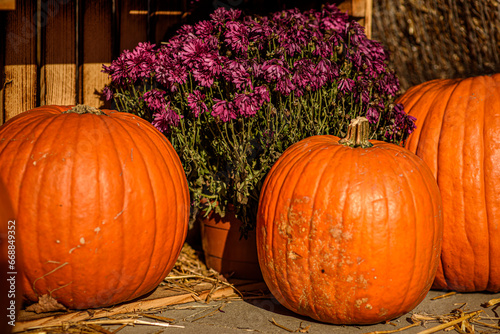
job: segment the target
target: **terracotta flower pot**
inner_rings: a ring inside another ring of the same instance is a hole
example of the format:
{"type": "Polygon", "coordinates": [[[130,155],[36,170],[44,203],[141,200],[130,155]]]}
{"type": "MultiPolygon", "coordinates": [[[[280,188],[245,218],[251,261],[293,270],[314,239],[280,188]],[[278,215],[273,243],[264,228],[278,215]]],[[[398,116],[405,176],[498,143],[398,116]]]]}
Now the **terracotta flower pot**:
{"type": "Polygon", "coordinates": [[[206,217],[201,216],[200,218],[202,245],[205,256],[205,260],[207,267],[211,268],[226,276],[234,278],[254,280],[261,280],[262,276],[257,255],[255,230],[250,232],[247,239],[243,238],[240,239],[240,229],[242,222],[235,217],[234,211],[228,209],[224,218],[213,212],[206,217]]]}

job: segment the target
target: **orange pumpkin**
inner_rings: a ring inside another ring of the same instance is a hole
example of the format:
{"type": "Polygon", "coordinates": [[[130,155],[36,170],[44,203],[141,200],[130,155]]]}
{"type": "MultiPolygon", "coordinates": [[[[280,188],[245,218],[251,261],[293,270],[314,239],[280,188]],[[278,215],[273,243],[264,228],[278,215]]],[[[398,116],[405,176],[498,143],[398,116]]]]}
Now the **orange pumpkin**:
{"type": "Polygon", "coordinates": [[[500,73],[490,76],[482,76],[463,79],[437,79],[411,88],[397,101],[404,105],[406,111],[417,118],[417,129],[409,138],[406,147],[420,157],[428,164],[437,180],[442,195],[444,230],[441,261],[433,288],[451,290],[462,292],[485,291],[500,292],[500,73]]]}
{"type": "Polygon", "coordinates": [[[149,123],[131,114],[80,106],[74,108],[62,106],[44,106],[23,113],[11,119],[0,128],[0,180],[4,181],[11,196],[21,238],[17,240],[24,253],[25,272],[19,281],[27,298],[36,302],[41,295],[49,295],[68,308],[81,309],[109,306],[136,298],[153,290],[168,275],[180,252],[186,236],[190,204],[186,178],[178,156],[167,139],[149,123]]]}
{"type": "Polygon", "coordinates": [[[410,311],[422,301],[430,288],[438,265],[442,234],[441,203],[438,187],[429,169],[421,159],[402,147],[384,142],[367,140],[367,120],[359,117],[350,125],[348,137],[342,140],[334,136],[314,136],[301,141],[287,149],[271,169],[262,188],[257,220],[257,240],[259,261],[265,282],[278,301],[292,311],[325,322],[337,324],[374,324],[397,317],[410,311]]]}
{"type": "Polygon", "coordinates": [[[0,285],[0,306],[2,311],[6,313],[6,318],[2,319],[0,326],[0,333],[11,333],[12,329],[16,322],[16,316],[22,300],[17,282],[20,274],[21,265],[15,255],[19,253],[16,247],[16,222],[15,217],[7,190],[0,180],[0,279],[2,283],[0,285]]]}

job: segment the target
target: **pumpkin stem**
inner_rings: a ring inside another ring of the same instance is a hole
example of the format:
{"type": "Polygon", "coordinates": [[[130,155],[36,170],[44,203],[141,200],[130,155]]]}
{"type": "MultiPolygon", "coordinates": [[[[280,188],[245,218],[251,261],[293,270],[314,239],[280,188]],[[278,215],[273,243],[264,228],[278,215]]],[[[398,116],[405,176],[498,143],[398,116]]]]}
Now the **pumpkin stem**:
{"type": "Polygon", "coordinates": [[[102,115],[106,115],[105,113],[98,109],[94,107],[89,106],[82,104],[78,104],[72,108],[62,113],[68,113],[87,114],[102,115]]]}
{"type": "Polygon", "coordinates": [[[350,124],[349,124],[347,136],[339,141],[340,144],[351,147],[355,148],[356,147],[368,148],[373,146],[373,144],[369,142],[368,137],[370,132],[368,119],[364,117],[358,117],[351,120],[350,124]]]}

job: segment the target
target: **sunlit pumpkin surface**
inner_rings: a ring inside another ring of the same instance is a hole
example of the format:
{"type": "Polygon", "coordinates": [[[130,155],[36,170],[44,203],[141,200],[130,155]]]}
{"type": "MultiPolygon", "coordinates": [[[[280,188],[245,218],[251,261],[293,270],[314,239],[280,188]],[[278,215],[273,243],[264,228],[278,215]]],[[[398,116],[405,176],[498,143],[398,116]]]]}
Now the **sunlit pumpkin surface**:
{"type": "Polygon", "coordinates": [[[443,207],[444,231],[441,262],[436,277],[434,288],[454,290],[461,292],[485,291],[500,292],[500,73],[490,76],[484,76],[452,80],[434,80],[411,88],[397,101],[404,105],[406,111],[417,118],[417,129],[409,138],[407,148],[418,155],[428,164],[436,178],[442,195],[443,207]]]}
{"type": "Polygon", "coordinates": [[[441,202],[437,185],[428,167],[412,153],[396,145],[373,141],[374,146],[367,148],[353,148],[338,144],[339,138],[332,136],[314,136],[297,143],[286,151],[272,169],[265,182],[260,200],[257,228],[258,251],[261,269],[266,282],[275,297],[286,307],[295,312],[321,321],[338,324],[370,324],[392,319],[410,311],[423,300],[431,286],[438,263],[442,234],[441,202]]]}
{"type": "Polygon", "coordinates": [[[138,297],[154,289],[168,274],[177,259],[186,236],[189,211],[189,197],[185,175],[178,157],[169,142],[147,122],[131,114],[105,111],[105,115],[64,113],[70,107],[46,106],[23,113],[10,120],[0,128],[0,179],[5,182],[12,199],[21,237],[17,242],[23,249],[26,266],[24,275],[18,279],[28,299],[35,302],[39,296],[48,294],[68,308],[82,309],[112,305],[138,297]]]}

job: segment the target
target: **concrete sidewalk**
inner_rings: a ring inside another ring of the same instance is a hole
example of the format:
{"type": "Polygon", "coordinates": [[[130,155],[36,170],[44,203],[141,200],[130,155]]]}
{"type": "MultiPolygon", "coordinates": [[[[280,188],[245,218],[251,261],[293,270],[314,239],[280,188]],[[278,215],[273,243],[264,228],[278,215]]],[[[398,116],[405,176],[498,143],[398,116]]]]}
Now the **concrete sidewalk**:
{"type": "MultiPolygon", "coordinates": [[[[156,315],[163,317],[175,319],[173,325],[183,326],[183,328],[171,327],[167,328],[145,325],[128,326],[120,330],[118,334],[197,333],[201,334],[248,333],[286,333],[291,331],[315,334],[329,333],[348,334],[362,334],[377,331],[386,331],[393,330],[407,326],[411,324],[407,319],[415,313],[435,315],[435,316],[448,314],[453,310],[459,308],[464,311],[474,311],[481,310],[481,321],[492,325],[499,326],[500,306],[484,307],[485,303],[492,299],[500,298],[500,294],[480,293],[457,294],[446,298],[430,300],[434,297],[444,295],[443,291],[430,291],[422,303],[410,313],[392,321],[388,324],[381,324],[366,326],[339,326],[320,323],[308,318],[297,315],[289,311],[273,299],[257,299],[249,301],[238,300],[224,301],[214,301],[207,304],[195,302],[173,306],[156,315]],[[495,320],[485,319],[489,316],[495,320]]],[[[438,321],[430,321],[425,324],[407,329],[401,332],[407,334],[418,333],[438,325],[438,321]]],[[[500,333],[500,329],[491,328],[474,324],[475,333],[500,333]]],[[[111,331],[118,328],[118,326],[107,326],[111,331]]],[[[145,317],[144,321],[155,321],[145,317]]],[[[457,333],[457,331],[451,331],[447,333],[457,333]]]]}

